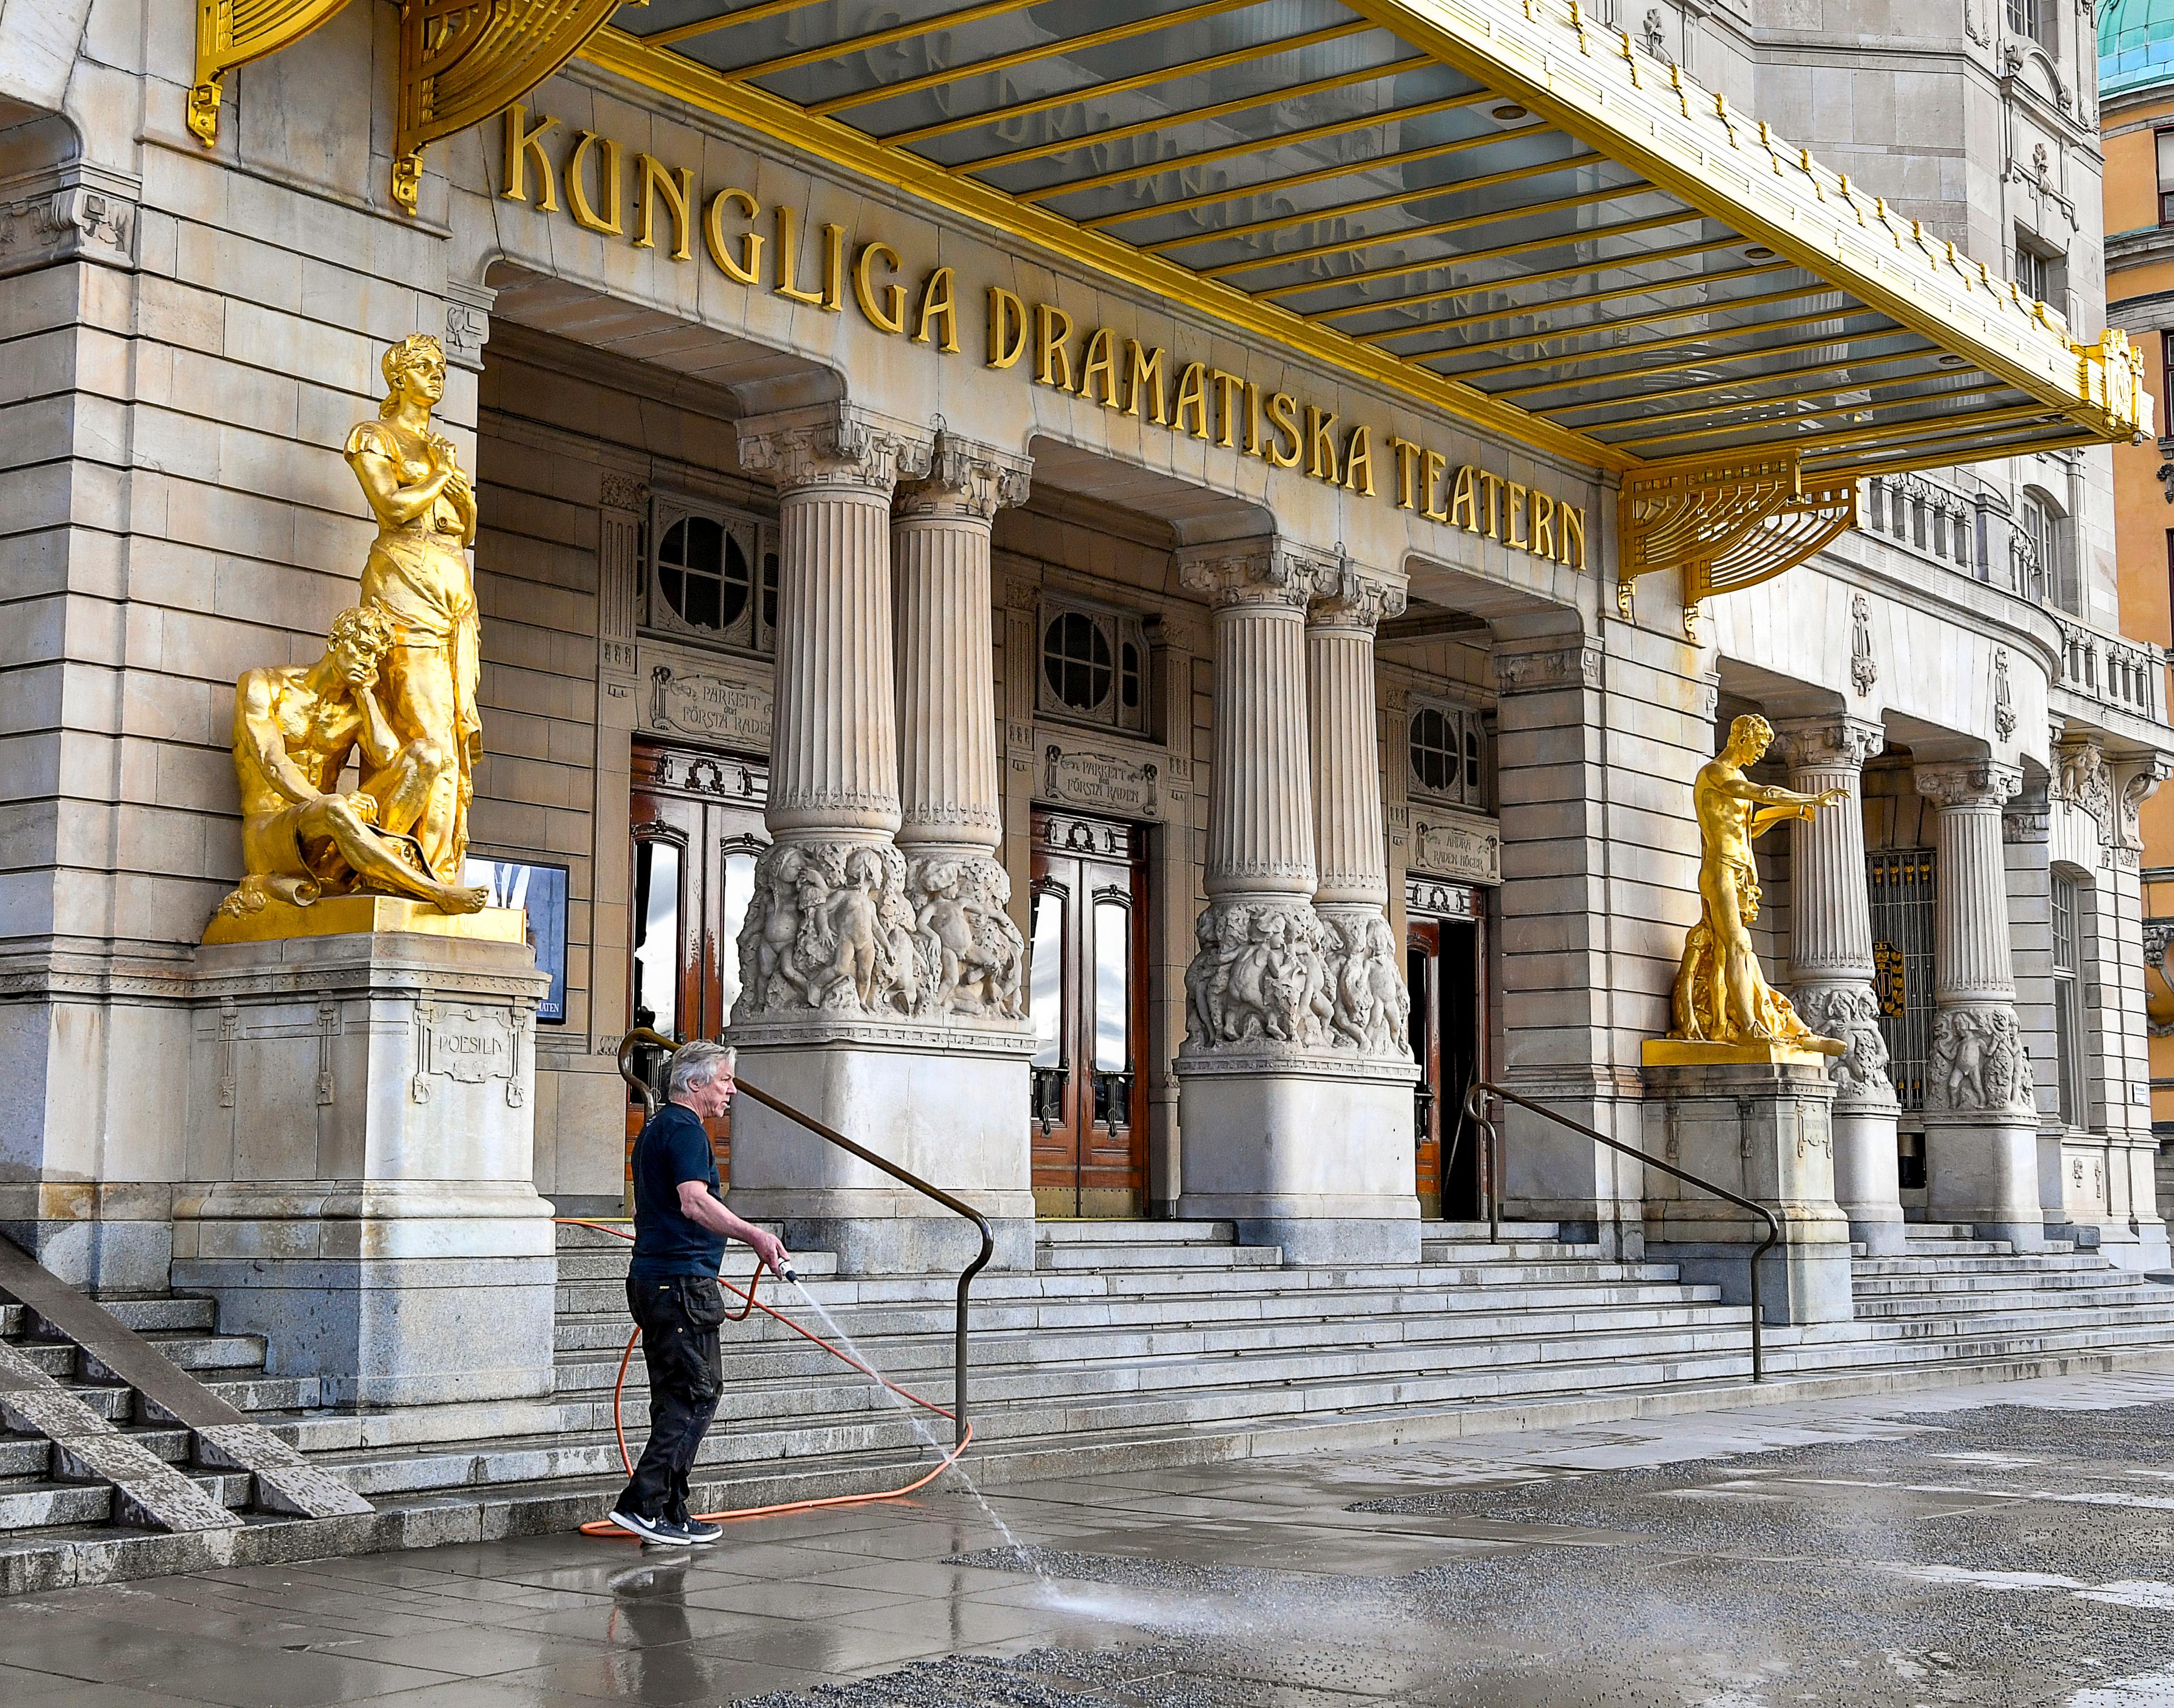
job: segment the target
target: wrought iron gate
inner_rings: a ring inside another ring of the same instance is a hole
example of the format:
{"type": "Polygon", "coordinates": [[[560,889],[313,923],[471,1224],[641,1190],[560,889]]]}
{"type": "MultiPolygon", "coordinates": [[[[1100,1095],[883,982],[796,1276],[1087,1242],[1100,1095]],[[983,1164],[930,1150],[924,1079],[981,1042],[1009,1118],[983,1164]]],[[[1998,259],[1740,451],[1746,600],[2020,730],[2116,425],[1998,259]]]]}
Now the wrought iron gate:
{"type": "Polygon", "coordinates": [[[1935,852],[1928,848],[1873,853],[1868,858],[1867,871],[1880,1026],[1890,1055],[1890,1073],[1904,1110],[1923,1109],[1933,1012],[1935,852]]]}

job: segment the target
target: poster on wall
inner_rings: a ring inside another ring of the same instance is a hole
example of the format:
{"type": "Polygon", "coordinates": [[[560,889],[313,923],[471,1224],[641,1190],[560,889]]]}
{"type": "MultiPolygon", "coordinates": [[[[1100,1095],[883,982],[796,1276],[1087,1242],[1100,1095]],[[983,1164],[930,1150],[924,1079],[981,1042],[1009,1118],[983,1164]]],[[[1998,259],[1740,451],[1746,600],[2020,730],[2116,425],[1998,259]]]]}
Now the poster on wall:
{"type": "Polygon", "coordinates": [[[549,974],[552,982],[538,1008],[536,1019],[542,1024],[563,1024],[566,1017],[566,939],[569,885],[568,868],[563,865],[529,863],[472,857],[465,861],[463,882],[488,888],[491,906],[524,909],[527,937],[539,970],[549,974]]]}

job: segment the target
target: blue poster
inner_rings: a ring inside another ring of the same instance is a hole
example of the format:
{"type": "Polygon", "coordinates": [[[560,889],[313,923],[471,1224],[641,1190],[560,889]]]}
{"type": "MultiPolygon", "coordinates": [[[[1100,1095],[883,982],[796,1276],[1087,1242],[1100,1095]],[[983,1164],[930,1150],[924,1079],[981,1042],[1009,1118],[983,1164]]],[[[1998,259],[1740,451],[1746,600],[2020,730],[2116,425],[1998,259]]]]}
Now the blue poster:
{"type": "Polygon", "coordinates": [[[527,863],[471,857],[464,863],[464,882],[488,887],[492,906],[524,909],[527,919],[527,936],[539,970],[549,973],[552,982],[538,1010],[538,1023],[563,1024],[566,1018],[566,939],[569,889],[568,868],[562,865],[527,863]]]}

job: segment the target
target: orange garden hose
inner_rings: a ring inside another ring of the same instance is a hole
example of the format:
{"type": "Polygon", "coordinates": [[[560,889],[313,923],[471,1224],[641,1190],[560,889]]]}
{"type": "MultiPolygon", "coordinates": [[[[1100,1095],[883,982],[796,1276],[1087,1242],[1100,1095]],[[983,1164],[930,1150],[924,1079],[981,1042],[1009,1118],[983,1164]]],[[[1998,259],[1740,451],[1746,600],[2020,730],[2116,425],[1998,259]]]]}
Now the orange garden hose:
{"type": "MultiPolygon", "coordinates": [[[[922,1489],[956,1462],[974,1437],[971,1422],[949,1453],[934,1467],[912,1482],[892,1490],[812,1499],[694,1515],[704,1521],[720,1522],[858,1505],[900,1498],[922,1489]]],[[[913,1404],[943,1418],[953,1419],[954,1412],[892,1381],[841,1349],[756,1299],[756,1295],[765,1267],[758,1257],[746,1289],[719,1277],[721,1285],[744,1300],[741,1308],[724,1319],[737,1323],[757,1309],[913,1404]]],[[[633,1468],[624,1430],[623,1395],[625,1376],[641,1332],[637,1325],[620,1359],[614,1393],[614,1428],[623,1466],[630,1477],[633,1468]]],[[[584,1535],[632,1542],[642,1540],[606,1519],[586,1522],[579,1527],[584,1535]]],[[[605,1222],[575,1218],[554,1218],[559,1224],[587,1227],[631,1241],[633,1235],[605,1222]]]]}

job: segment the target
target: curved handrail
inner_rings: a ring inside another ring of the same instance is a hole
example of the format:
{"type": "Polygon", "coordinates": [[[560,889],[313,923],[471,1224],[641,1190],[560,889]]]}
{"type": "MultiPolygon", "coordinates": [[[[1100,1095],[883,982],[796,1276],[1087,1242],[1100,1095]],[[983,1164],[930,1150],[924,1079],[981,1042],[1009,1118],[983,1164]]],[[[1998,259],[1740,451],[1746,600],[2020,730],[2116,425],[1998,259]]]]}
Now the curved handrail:
{"type": "MultiPolygon", "coordinates": [[[[954,1397],[955,1442],[962,1446],[967,1432],[967,1386],[970,1289],[972,1281],[994,1255],[993,1233],[985,1216],[968,1203],[922,1179],[821,1122],[735,1075],[736,1089],[817,1136],[846,1151],[975,1224],[980,1235],[980,1252],[960,1275],[955,1328],[955,1378],[954,1397]]],[[[637,1045],[677,1050],[680,1043],[647,1027],[635,1027],[623,1037],[617,1055],[619,1074],[641,1096],[646,1116],[655,1114],[655,1095],[646,1083],[630,1070],[629,1057],[637,1045]]]]}
{"type": "Polygon", "coordinates": [[[1490,1096],[1521,1108],[1751,1212],[1763,1219],[1768,1229],[1767,1237],[1752,1253],[1749,1274],[1751,1380],[1756,1383],[1764,1380],[1760,1262],[1782,1238],[1779,1221],[1767,1207],[1650,1154],[1636,1146],[1620,1142],[1531,1100],[1488,1081],[1479,1081],[1467,1097],[1467,1112],[1487,1136],[1490,1161],[1489,1207],[1491,1240],[1499,1243],[1501,1168],[1501,1138],[1499,1126],[1481,1107],[1483,1098],[1490,1096]]]}

